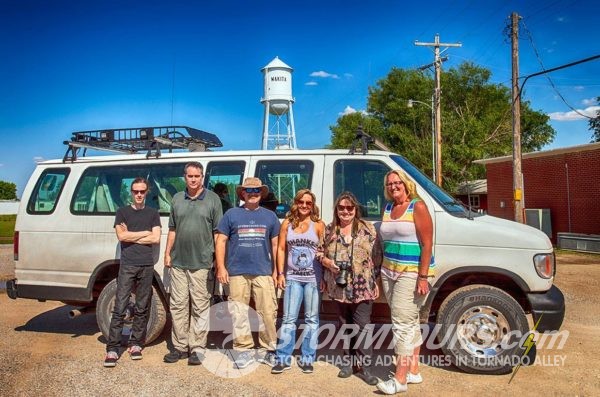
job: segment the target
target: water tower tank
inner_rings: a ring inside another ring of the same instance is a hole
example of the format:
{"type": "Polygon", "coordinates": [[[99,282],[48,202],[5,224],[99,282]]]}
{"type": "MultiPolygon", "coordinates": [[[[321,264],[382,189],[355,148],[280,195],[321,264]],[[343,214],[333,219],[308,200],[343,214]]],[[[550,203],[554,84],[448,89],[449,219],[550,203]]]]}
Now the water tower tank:
{"type": "Polygon", "coordinates": [[[264,96],[260,103],[269,102],[269,111],[271,114],[280,115],[284,114],[288,111],[290,103],[294,102],[292,95],[292,68],[283,62],[276,56],[272,61],[261,70],[264,75],[264,96]]]}

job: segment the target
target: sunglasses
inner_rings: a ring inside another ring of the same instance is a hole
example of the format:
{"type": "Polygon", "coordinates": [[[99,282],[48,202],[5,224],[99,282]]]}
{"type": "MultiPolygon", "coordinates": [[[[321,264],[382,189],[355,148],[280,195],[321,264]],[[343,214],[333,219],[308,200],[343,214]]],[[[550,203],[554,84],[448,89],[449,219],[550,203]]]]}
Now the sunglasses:
{"type": "Polygon", "coordinates": [[[259,193],[261,192],[261,188],[244,188],[243,190],[247,193],[259,193]]]}
{"type": "Polygon", "coordinates": [[[298,206],[299,205],[303,205],[307,207],[312,207],[313,203],[312,201],[297,201],[298,206]]]}
{"type": "Polygon", "coordinates": [[[344,210],[348,212],[352,212],[355,208],[355,206],[353,205],[337,205],[337,210],[340,211],[344,211],[344,210]]]}
{"type": "Polygon", "coordinates": [[[148,191],[146,190],[133,190],[132,188],[131,192],[135,195],[140,194],[144,194],[148,191]]]}

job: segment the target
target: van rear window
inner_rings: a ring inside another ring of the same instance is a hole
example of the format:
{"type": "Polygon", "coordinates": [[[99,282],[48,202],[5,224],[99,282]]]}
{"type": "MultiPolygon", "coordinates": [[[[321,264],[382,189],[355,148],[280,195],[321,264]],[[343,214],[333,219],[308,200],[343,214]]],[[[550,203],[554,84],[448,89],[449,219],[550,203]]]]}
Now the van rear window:
{"type": "Polygon", "coordinates": [[[30,197],[27,207],[27,212],[31,214],[49,214],[53,213],[62,191],[66,180],[70,171],[68,168],[63,168],[59,169],[48,169],[43,172],[38,180],[30,197]]]}

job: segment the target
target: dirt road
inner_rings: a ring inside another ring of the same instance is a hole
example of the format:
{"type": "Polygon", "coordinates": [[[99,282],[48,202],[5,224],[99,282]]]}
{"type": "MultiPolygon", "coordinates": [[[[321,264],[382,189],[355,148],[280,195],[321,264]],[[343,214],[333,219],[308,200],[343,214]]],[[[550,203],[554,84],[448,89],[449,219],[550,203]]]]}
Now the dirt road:
{"type": "MultiPolygon", "coordinates": [[[[104,345],[93,314],[83,315],[73,320],[67,318],[69,307],[57,302],[40,303],[32,300],[11,300],[0,291],[0,395],[106,395],[110,394],[131,395],[287,395],[352,396],[378,394],[373,387],[367,385],[357,378],[338,379],[335,366],[322,362],[317,363],[314,374],[303,374],[295,367],[281,375],[271,375],[268,368],[262,365],[249,375],[234,379],[216,377],[202,366],[189,368],[184,362],[167,365],[162,362],[162,356],[167,352],[164,336],[145,349],[143,361],[134,362],[123,356],[115,369],[102,368],[104,345]]],[[[523,396],[536,395],[574,395],[585,396],[600,395],[600,292],[596,284],[600,277],[600,256],[560,253],[556,283],[566,296],[567,312],[562,331],[568,331],[569,335],[562,349],[542,347],[538,351],[538,360],[535,365],[521,368],[509,385],[510,375],[488,376],[464,374],[451,367],[422,366],[423,384],[409,386],[409,394],[432,395],[507,394],[523,396]]],[[[386,379],[392,366],[378,368],[376,375],[386,379]]],[[[11,249],[10,246],[0,246],[0,251],[11,249]]]]}

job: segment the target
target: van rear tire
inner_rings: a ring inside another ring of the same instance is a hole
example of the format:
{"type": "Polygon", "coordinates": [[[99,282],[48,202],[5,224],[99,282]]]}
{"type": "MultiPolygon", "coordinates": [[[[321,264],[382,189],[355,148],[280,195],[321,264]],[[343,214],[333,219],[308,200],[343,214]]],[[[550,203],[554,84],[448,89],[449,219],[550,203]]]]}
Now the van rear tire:
{"type": "MultiPolygon", "coordinates": [[[[117,285],[117,280],[113,278],[104,288],[97,299],[96,314],[97,324],[105,339],[108,340],[109,331],[112,313],[114,307],[117,285]]],[[[166,310],[157,290],[153,284],[151,302],[146,334],[146,339],[145,343],[148,344],[155,340],[162,332],[166,323],[166,310]]],[[[126,346],[131,331],[135,297],[132,292],[126,315],[122,335],[122,345],[126,346]]]]}

